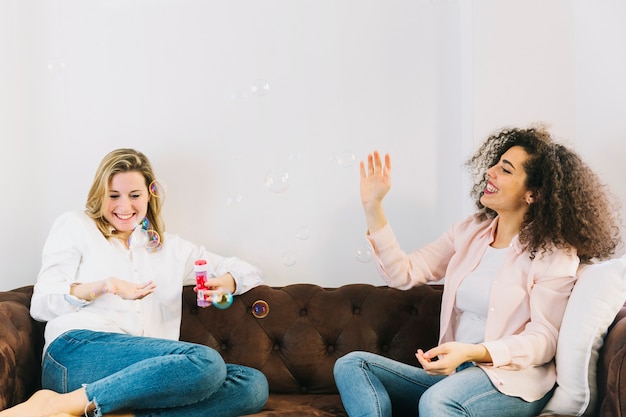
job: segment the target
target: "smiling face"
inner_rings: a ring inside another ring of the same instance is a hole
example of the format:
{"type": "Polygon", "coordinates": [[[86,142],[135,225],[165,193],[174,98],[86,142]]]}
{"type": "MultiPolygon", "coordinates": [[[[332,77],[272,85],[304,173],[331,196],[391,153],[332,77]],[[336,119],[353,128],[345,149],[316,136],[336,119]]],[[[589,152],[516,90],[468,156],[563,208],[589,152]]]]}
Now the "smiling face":
{"type": "Polygon", "coordinates": [[[125,241],[139,222],[143,220],[147,213],[149,198],[149,193],[143,176],[139,171],[118,172],[110,179],[108,193],[105,195],[102,208],[104,217],[117,231],[117,236],[125,241]]]}
{"type": "Polygon", "coordinates": [[[488,182],[480,201],[484,206],[493,210],[501,216],[512,214],[518,216],[523,216],[528,209],[528,205],[534,201],[532,193],[526,186],[526,181],[527,175],[524,169],[524,163],[528,160],[529,156],[527,152],[521,146],[513,146],[504,153],[498,162],[487,170],[487,174],[488,182]]]}

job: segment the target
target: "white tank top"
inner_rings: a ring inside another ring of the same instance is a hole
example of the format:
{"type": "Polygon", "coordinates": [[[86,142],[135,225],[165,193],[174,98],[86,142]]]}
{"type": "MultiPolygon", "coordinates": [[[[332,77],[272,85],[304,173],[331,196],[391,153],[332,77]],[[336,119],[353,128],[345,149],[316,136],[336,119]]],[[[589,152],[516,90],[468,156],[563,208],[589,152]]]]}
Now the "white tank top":
{"type": "Polygon", "coordinates": [[[489,246],[478,266],[464,278],[456,292],[455,310],[458,316],[455,334],[455,341],[469,343],[480,343],[484,341],[485,330],[490,296],[491,286],[497,271],[503,264],[509,247],[498,249],[489,246]]]}

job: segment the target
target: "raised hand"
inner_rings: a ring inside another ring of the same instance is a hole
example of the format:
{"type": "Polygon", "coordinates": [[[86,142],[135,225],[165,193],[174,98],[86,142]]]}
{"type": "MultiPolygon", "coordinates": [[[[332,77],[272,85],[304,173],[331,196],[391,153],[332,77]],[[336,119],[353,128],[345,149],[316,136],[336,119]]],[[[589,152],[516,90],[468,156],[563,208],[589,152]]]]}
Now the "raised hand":
{"type": "Polygon", "coordinates": [[[387,222],[382,206],[382,201],[389,190],[391,186],[391,162],[389,154],[385,154],[383,165],[379,151],[375,151],[367,157],[367,170],[363,160],[360,164],[360,189],[361,201],[365,211],[368,228],[371,233],[383,227],[387,222]]]}
{"type": "Polygon", "coordinates": [[[363,205],[375,204],[380,203],[391,187],[391,179],[390,175],[391,167],[391,163],[389,154],[385,155],[384,166],[378,151],[374,151],[373,154],[369,154],[367,160],[367,171],[365,168],[365,162],[361,160],[360,167],[361,179],[360,188],[361,198],[363,205]]]}

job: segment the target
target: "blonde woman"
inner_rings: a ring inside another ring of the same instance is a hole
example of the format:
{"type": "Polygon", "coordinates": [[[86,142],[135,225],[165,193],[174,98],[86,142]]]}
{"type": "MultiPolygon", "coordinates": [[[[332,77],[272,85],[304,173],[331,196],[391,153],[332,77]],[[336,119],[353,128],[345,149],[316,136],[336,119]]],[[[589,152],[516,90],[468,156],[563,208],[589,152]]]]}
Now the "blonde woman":
{"type": "Polygon", "coordinates": [[[194,261],[200,259],[207,260],[212,290],[240,294],[263,282],[261,272],[255,267],[239,259],[222,257],[165,231],[161,217],[161,199],[150,162],[143,154],[132,149],[117,149],[105,156],[98,169],[88,196],[86,210],[66,213],[55,221],[43,250],[43,264],[35,285],[30,314],[37,320],[46,321],[42,389],[25,402],[0,413],[0,417],[77,416],[157,416],[172,417],[237,416],[257,412],[267,401],[268,387],[265,376],[257,370],[237,365],[225,364],[217,351],[205,346],[178,341],[181,316],[182,285],[195,284],[194,261]]]}

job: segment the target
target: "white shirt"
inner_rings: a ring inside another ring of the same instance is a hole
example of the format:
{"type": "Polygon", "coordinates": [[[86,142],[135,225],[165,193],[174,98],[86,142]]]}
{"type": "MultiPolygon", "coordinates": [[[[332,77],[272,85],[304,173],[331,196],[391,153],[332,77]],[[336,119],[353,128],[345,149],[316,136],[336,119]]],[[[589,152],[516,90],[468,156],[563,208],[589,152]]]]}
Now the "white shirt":
{"type": "MultiPolygon", "coordinates": [[[[129,250],[116,238],[106,239],[98,229],[94,221],[83,212],[75,211],[63,214],[54,222],[43,249],[42,266],[34,290],[30,311],[33,319],[46,322],[44,352],[54,339],[68,330],[83,329],[156,337],[174,340],[179,338],[181,315],[181,297],[183,285],[195,285],[194,262],[199,259],[206,259],[209,269],[208,276],[220,276],[230,271],[236,282],[236,294],[241,294],[262,283],[262,272],[255,267],[237,258],[227,258],[214,254],[175,235],[165,233],[163,246],[160,251],[150,252],[142,245],[132,245],[129,250]],[[151,280],[156,284],[155,292],[141,300],[124,300],[112,294],[101,295],[91,303],[69,295],[71,284],[100,281],[109,277],[113,277],[139,283],[151,280]]],[[[134,234],[142,232],[137,229],[134,234]]]]}
{"type": "Polygon", "coordinates": [[[455,304],[455,310],[458,316],[454,340],[460,342],[477,344],[484,341],[492,283],[497,275],[498,271],[504,264],[509,247],[498,249],[488,246],[478,266],[471,272],[467,276],[458,287],[455,304]]]}

